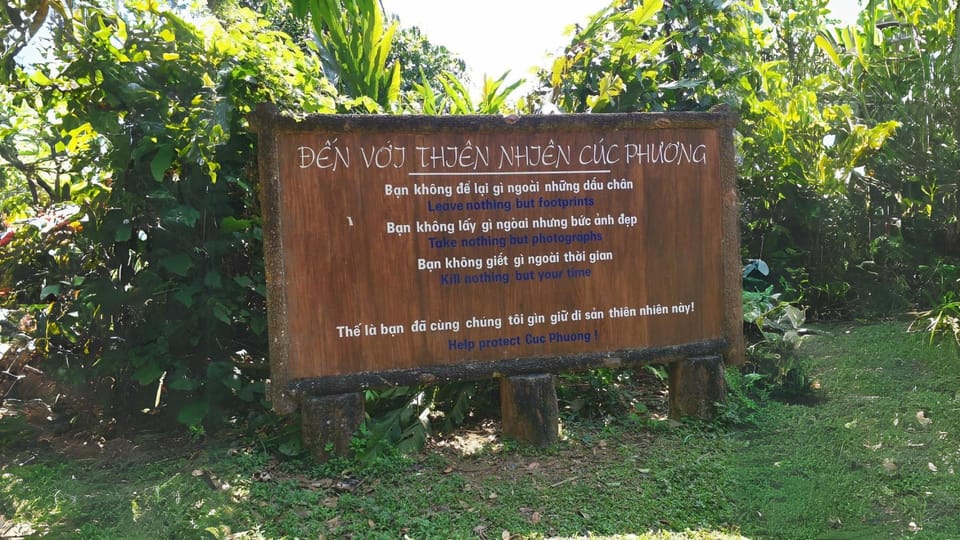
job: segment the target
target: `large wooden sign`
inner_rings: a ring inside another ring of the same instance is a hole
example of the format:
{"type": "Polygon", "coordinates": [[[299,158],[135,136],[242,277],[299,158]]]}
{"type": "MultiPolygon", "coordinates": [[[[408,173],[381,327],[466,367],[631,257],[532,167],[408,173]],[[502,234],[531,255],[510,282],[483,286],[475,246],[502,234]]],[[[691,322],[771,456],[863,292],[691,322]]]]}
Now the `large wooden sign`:
{"type": "Polygon", "coordinates": [[[267,266],[273,400],[280,410],[293,408],[298,392],[337,393],[373,386],[492,376],[499,372],[543,372],[728,349],[737,358],[741,345],[738,245],[732,138],[734,117],[728,113],[543,116],[514,118],[489,117],[315,116],[295,121],[262,107],[254,118],[259,135],[267,266]]]}

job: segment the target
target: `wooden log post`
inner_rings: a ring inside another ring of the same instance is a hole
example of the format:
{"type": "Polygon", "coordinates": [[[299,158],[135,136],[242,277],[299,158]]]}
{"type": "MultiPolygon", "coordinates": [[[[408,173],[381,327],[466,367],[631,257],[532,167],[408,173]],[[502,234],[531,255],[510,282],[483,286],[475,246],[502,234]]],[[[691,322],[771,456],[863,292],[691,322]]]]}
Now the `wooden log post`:
{"type": "Polygon", "coordinates": [[[363,396],[360,392],[334,395],[306,396],[301,400],[301,439],[304,446],[318,462],[324,462],[335,455],[345,457],[350,454],[351,440],[362,422],[364,415],[363,396]]]}
{"type": "Polygon", "coordinates": [[[715,404],[725,401],[726,393],[723,358],[718,355],[689,358],[671,363],[669,369],[669,416],[675,420],[685,416],[701,419],[713,419],[716,413],[715,404]]]}
{"type": "Polygon", "coordinates": [[[559,439],[559,408],[557,400],[554,374],[534,374],[500,378],[502,428],[504,436],[522,443],[542,447],[546,447],[557,443],[559,439]]]}

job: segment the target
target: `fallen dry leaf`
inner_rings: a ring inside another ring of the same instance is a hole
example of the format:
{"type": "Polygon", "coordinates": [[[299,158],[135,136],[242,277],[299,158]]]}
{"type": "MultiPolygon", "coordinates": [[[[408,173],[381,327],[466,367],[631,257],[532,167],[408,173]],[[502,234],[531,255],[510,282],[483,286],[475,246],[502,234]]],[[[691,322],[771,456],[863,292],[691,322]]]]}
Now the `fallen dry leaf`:
{"type": "Polygon", "coordinates": [[[312,483],[310,487],[316,488],[320,488],[324,489],[329,488],[334,486],[335,482],[333,479],[327,478],[322,478],[312,483]]]}
{"type": "Polygon", "coordinates": [[[562,480],[550,485],[549,487],[551,488],[555,488],[566,483],[574,481],[579,479],[579,477],[572,477],[562,480]]]}
{"type": "Polygon", "coordinates": [[[529,521],[533,524],[539,524],[542,518],[540,513],[535,511],[531,516],[529,521]]]}

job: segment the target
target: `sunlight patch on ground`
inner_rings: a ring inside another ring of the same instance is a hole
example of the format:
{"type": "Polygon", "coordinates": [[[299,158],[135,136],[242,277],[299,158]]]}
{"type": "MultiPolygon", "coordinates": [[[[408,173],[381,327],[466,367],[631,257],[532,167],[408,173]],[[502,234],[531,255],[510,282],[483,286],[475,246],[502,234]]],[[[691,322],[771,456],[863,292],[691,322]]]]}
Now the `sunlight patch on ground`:
{"type": "Polygon", "coordinates": [[[454,436],[437,440],[435,444],[439,447],[451,449],[461,456],[471,456],[486,452],[496,452],[503,449],[503,445],[498,436],[496,426],[493,422],[485,422],[476,430],[463,431],[454,436]]]}
{"type": "Polygon", "coordinates": [[[9,522],[5,520],[3,516],[0,516],[0,538],[9,539],[22,538],[31,536],[37,533],[29,523],[25,523],[9,522]]]}

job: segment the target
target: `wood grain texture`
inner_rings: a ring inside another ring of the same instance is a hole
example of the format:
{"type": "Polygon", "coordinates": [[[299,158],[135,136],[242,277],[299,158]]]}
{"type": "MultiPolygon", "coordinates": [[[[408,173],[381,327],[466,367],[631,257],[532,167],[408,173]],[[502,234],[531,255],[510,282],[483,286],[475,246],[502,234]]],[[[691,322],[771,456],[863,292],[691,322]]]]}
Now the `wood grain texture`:
{"type": "Polygon", "coordinates": [[[502,432],[505,436],[516,441],[540,447],[547,447],[559,442],[559,409],[556,392],[554,374],[537,374],[502,378],[500,384],[502,432]]]}
{"type": "Polygon", "coordinates": [[[490,366],[537,358],[598,362],[615,352],[669,349],[686,344],[737,340],[738,316],[730,317],[732,267],[730,223],[736,226],[735,192],[731,206],[728,145],[735,117],[726,112],[664,115],[586,115],[521,118],[511,124],[498,117],[381,117],[319,116],[299,121],[260,112],[261,162],[265,216],[269,298],[270,316],[272,380],[293,401],[307,388],[312,392],[344,391],[346,381],[362,381],[362,386],[396,384],[413,373],[456,374],[459,366],[490,366]],[[549,187],[577,186],[577,191],[549,191],[549,187]],[[478,226],[477,231],[463,231],[463,220],[478,226]],[[470,186],[470,193],[457,193],[462,184],[470,186]]]}

